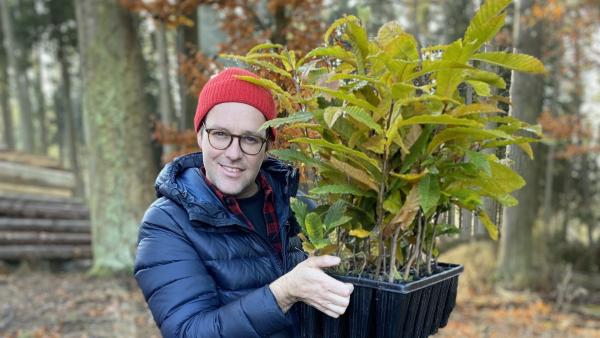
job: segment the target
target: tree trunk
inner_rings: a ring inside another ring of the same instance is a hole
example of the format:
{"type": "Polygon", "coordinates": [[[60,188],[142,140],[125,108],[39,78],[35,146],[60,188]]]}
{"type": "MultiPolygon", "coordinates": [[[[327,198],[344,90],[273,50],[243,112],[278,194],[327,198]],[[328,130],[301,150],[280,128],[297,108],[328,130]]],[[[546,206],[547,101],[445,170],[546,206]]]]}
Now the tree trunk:
{"type": "Polygon", "coordinates": [[[197,93],[190,92],[187,80],[181,69],[182,57],[192,57],[194,52],[198,49],[198,12],[194,11],[190,16],[192,22],[192,26],[188,26],[182,25],[178,26],[177,37],[178,73],[179,90],[181,107],[181,116],[179,126],[180,130],[193,129],[193,120],[195,113],[197,98],[197,93]]]}
{"type": "Polygon", "coordinates": [[[12,17],[10,11],[10,4],[8,0],[0,1],[0,13],[2,17],[2,28],[4,36],[4,45],[7,56],[8,66],[12,73],[12,77],[13,81],[8,81],[15,83],[15,91],[17,95],[20,111],[19,110],[20,120],[20,138],[22,139],[24,152],[32,153],[34,149],[34,137],[33,122],[29,97],[28,88],[18,63],[19,58],[24,56],[18,54],[21,49],[14,37],[12,17]]]}
{"type": "MultiPolygon", "coordinates": [[[[170,77],[169,67],[168,48],[165,25],[158,21],[156,24],[155,38],[158,56],[159,82],[159,110],[162,123],[169,128],[176,128],[171,94],[170,77]]],[[[171,153],[174,149],[174,145],[170,144],[163,144],[163,155],[171,153]]]]}
{"type": "Polygon", "coordinates": [[[12,111],[9,104],[9,96],[10,88],[7,68],[6,59],[6,55],[4,51],[4,46],[0,46],[0,109],[2,110],[3,134],[3,141],[7,150],[15,150],[15,141],[13,131],[12,111]]]}
{"type": "MultiPolygon", "coordinates": [[[[521,289],[530,287],[533,283],[532,258],[533,248],[532,243],[532,229],[538,213],[540,202],[538,198],[541,194],[538,180],[543,174],[543,170],[537,161],[530,160],[524,152],[517,146],[511,146],[509,156],[514,162],[514,168],[526,181],[525,187],[516,192],[513,196],[520,202],[517,206],[505,209],[503,232],[501,239],[498,275],[500,283],[509,288],[521,289]]],[[[534,125],[542,110],[544,83],[544,77],[513,72],[510,91],[513,104],[511,110],[512,115],[534,125]]],[[[532,26],[519,26],[519,16],[526,16],[535,2],[534,0],[524,0],[517,4],[515,15],[516,48],[518,52],[529,54],[540,58],[542,53],[542,41],[543,33],[541,20],[532,26]]],[[[534,152],[539,147],[534,146],[534,152]]]]}
{"type": "Polygon", "coordinates": [[[63,42],[59,39],[57,50],[57,60],[59,64],[62,85],[59,88],[61,99],[61,111],[55,112],[61,117],[63,136],[64,134],[62,151],[67,153],[69,167],[75,176],[76,184],[75,183],[74,195],[78,197],[84,197],[85,193],[83,175],[79,164],[78,153],[78,137],[75,126],[76,124],[71,97],[71,78],[69,72],[69,62],[65,53],[65,47],[63,42]]]}
{"type": "Polygon", "coordinates": [[[43,48],[40,46],[38,46],[37,55],[38,58],[37,63],[37,69],[35,81],[35,90],[37,101],[37,118],[39,125],[39,131],[36,149],[36,153],[39,153],[45,155],[48,153],[48,130],[46,114],[46,107],[44,95],[42,85],[43,80],[42,61],[43,48]]]}
{"type": "Polygon", "coordinates": [[[151,151],[151,125],[147,118],[148,106],[143,88],[142,67],[143,60],[136,36],[137,32],[133,22],[132,14],[120,6],[118,0],[78,1],[78,25],[82,57],[85,120],[89,134],[90,192],[90,202],[94,264],[92,272],[96,274],[108,274],[121,271],[130,272],[133,265],[138,226],[145,210],[154,197],[153,182],[156,172],[151,151]]]}

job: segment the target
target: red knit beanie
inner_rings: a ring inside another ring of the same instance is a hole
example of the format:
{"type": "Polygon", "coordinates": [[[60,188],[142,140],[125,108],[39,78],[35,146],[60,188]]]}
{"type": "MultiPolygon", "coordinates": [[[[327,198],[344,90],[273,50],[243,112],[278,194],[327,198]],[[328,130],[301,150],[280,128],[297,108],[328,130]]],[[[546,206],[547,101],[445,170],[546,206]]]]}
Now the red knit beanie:
{"type": "MultiPolygon", "coordinates": [[[[249,82],[237,78],[237,76],[251,76],[256,78],[260,78],[253,73],[243,69],[237,68],[228,68],[210,79],[204,86],[199,94],[199,98],[194,120],[194,126],[197,133],[204,118],[213,107],[218,104],[228,102],[233,102],[244,103],[254,107],[262,113],[267,121],[277,117],[277,112],[276,105],[273,96],[269,90],[249,82]]],[[[272,137],[275,138],[275,131],[271,128],[272,137]]]]}

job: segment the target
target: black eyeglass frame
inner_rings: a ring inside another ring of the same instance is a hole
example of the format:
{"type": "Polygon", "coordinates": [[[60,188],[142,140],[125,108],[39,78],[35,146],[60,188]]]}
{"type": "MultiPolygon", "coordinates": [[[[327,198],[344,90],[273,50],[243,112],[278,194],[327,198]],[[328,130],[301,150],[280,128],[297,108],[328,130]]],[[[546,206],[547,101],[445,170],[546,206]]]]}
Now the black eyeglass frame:
{"type": "MultiPolygon", "coordinates": [[[[202,130],[206,131],[208,140],[210,145],[214,148],[218,150],[225,150],[230,147],[232,143],[234,138],[238,138],[238,145],[243,153],[247,155],[252,156],[259,154],[262,150],[265,145],[268,141],[268,139],[262,137],[257,135],[245,134],[247,135],[241,135],[233,134],[223,129],[217,128],[206,128],[206,124],[202,124],[202,130]],[[250,153],[246,151],[242,145],[241,141],[242,137],[246,137],[250,136],[258,138],[261,142],[261,145],[259,149],[256,153],[250,153]],[[226,146],[222,148],[214,146],[211,140],[210,133],[213,131],[221,131],[230,136],[229,142],[226,146]]],[[[270,130],[267,130],[267,134],[269,134],[270,130]]]]}

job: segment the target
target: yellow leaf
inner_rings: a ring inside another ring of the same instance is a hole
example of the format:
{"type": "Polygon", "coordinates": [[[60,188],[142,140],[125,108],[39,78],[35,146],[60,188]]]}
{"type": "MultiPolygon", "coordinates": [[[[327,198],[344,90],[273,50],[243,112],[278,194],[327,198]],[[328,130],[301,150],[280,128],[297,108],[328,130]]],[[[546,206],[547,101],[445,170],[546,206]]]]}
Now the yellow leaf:
{"type": "Polygon", "coordinates": [[[414,184],[411,190],[406,198],[405,202],[399,212],[388,224],[384,229],[384,235],[389,236],[393,233],[398,226],[399,226],[405,229],[412,223],[419,209],[420,205],[420,198],[419,193],[418,184],[414,184]]]}
{"type": "Polygon", "coordinates": [[[419,181],[422,177],[426,175],[429,172],[426,170],[420,173],[402,174],[398,174],[392,173],[393,176],[400,178],[407,181],[411,183],[415,183],[419,181]]]}
{"type": "Polygon", "coordinates": [[[337,169],[346,174],[357,181],[364,184],[370,188],[378,192],[379,188],[366,172],[351,165],[345,162],[340,161],[334,157],[330,157],[330,164],[337,169]]]}
{"type": "Polygon", "coordinates": [[[369,236],[370,232],[366,230],[362,229],[354,229],[349,232],[350,237],[351,236],[353,236],[359,238],[365,238],[369,236]]]}

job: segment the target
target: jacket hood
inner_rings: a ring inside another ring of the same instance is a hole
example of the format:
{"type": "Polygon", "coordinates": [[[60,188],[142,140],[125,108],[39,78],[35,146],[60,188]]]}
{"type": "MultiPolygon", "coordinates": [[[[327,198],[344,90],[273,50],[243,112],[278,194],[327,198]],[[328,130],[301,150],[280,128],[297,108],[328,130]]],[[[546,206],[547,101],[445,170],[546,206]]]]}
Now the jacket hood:
{"type": "MultiPolygon", "coordinates": [[[[180,205],[187,211],[190,221],[198,221],[215,226],[225,226],[241,222],[232,215],[208,186],[202,176],[200,169],[203,165],[202,152],[197,152],[178,157],[164,167],[159,174],[155,183],[155,189],[158,197],[165,197],[180,205]]],[[[277,159],[269,156],[261,166],[260,173],[266,176],[276,196],[275,204],[283,203],[291,197],[296,196],[299,178],[297,169],[284,163],[277,159]]]]}

